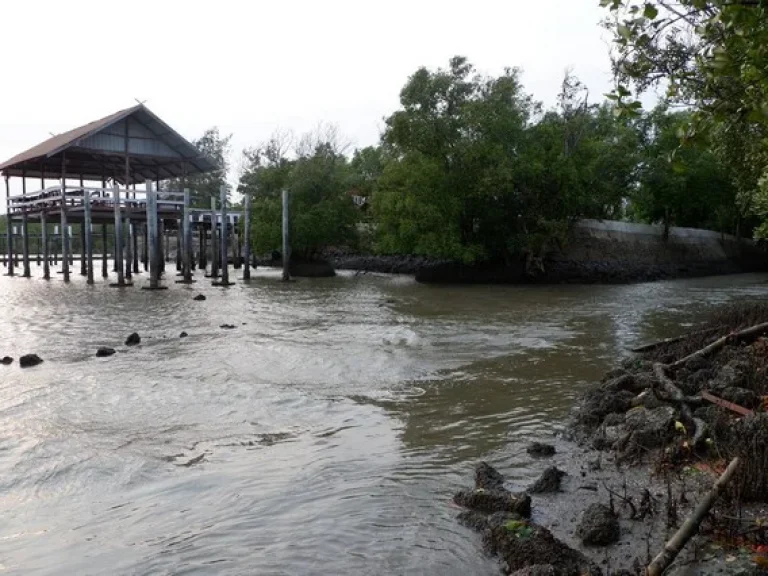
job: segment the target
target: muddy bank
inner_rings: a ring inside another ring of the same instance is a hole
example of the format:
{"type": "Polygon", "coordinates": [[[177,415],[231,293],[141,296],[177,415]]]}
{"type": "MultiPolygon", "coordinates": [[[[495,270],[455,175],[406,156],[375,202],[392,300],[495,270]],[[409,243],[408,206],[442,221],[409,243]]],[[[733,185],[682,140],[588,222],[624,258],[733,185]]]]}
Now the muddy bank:
{"type": "Polygon", "coordinates": [[[579,401],[565,435],[555,441],[554,450],[535,445],[528,453],[539,455],[542,478],[531,486],[506,486],[501,473],[481,462],[477,468],[474,492],[486,505],[480,506],[461,491],[453,501],[467,510],[457,520],[479,531],[485,550],[497,556],[504,574],[642,574],[700,503],[705,501],[718,478],[729,477],[669,570],[668,574],[758,574],[768,563],[768,413],[763,412],[768,395],[768,306],[729,308],[714,316],[706,327],[684,337],[649,346],[609,374],[579,401]],[[507,493],[518,502],[529,497],[525,515],[502,504],[507,493]],[[518,540],[532,540],[524,554],[518,540]],[[497,508],[487,506],[488,501],[497,502],[497,508]]]}
{"type": "Polygon", "coordinates": [[[530,263],[523,258],[500,265],[491,263],[468,266],[416,256],[385,256],[347,253],[342,250],[329,250],[324,255],[336,268],[382,273],[414,274],[418,281],[426,283],[482,283],[486,284],[565,283],[627,283],[679,278],[768,271],[768,254],[753,242],[709,231],[672,227],[668,239],[663,239],[663,228],[656,226],[605,221],[583,221],[575,224],[563,246],[553,248],[539,260],[530,263]]]}

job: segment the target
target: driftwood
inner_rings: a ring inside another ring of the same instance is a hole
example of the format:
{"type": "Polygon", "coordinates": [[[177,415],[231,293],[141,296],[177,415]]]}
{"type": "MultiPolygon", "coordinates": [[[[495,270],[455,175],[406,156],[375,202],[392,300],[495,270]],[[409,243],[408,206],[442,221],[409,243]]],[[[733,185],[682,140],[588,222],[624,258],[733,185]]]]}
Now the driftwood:
{"type": "Polygon", "coordinates": [[[654,365],[654,373],[657,379],[670,400],[679,405],[682,418],[690,425],[694,427],[692,443],[694,448],[705,438],[707,427],[702,419],[694,417],[689,403],[696,402],[701,402],[701,398],[687,398],[682,392],[666,374],[667,366],[656,362],[654,365]]]}
{"type": "Polygon", "coordinates": [[[703,399],[724,408],[743,416],[749,416],[754,414],[753,411],[744,407],[716,396],[704,390],[701,394],[702,398],[703,399]]]}
{"type": "Polygon", "coordinates": [[[647,568],[646,572],[647,576],[660,576],[670,565],[697,530],[701,522],[707,514],[715,501],[732,478],[740,465],[740,458],[736,457],[732,460],[727,468],[714,484],[712,488],[680,528],[666,544],[663,550],[658,554],[647,568]]]}
{"type": "Polygon", "coordinates": [[[768,323],[762,323],[727,335],[721,338],[699,350],[667,366],[673,370],[682,367],[695,358],[702,358],[708,356],[721,349],[729,343],[737,341],[747,341],[756,339],[768,332],[768,323]]]}
{"type": "Polygon", "coordinates": [[[673,344],[694,336],[704,335],[716,332],[722,330],[724,326],[720,326],[711,328],[675,337],[668,338],[636,347],[629,350],[634,353],[645,353],[665,345],[673,344]]]}

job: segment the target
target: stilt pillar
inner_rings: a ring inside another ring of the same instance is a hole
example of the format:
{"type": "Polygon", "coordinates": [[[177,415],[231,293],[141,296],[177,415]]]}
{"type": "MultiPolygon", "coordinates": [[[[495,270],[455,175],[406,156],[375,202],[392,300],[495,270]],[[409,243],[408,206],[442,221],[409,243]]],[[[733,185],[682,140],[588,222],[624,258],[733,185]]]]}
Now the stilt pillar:
{"type": "Polygon", "coordinates": [[[43,266],[43,277],[46,281],[50,279],[50,266],[48,229],[47,214],[44,210],[41,214],[41,224],[42,244],[43,256],[42,260],[43,266]]]}
{"type": "Polygon", "coordinates": [[[84,233],[84,249],[86,265],[87,284],[94,284],[93,252],[92,222],[91,205],[91,193],[84,191],[83,203],[84,213],[84,222],[82,226],[84,233]]]}
{"type": "Polygon", "coordinates": [[[123,238],[122,221],[120,201],[120,189],[116,184],[113,188],[114,228],[114,234],[115,238],[114,243],[114,254],[117,277],[117,282],[113,285],[120,287],[125,286],[123,259],[123,238]]]}
{"type": "Polygon", "coordinates": [[[107,224],[102,224],[102,277],[107,279],[108,275],[108,258],[109,254],[108,249],[108,241],[107,224]]]}
{"type": "Polygon", "coordinates": [[[243,242],[244,248],[244,261],[243,280],[249,280],[251,276],[250,269],[250,256],[251,252],[250,241],[250,224],[251,202],[251,198],[250,194],[246,192],[244,200],[244,207],[245,211],[243,236],[244,238],[243,242]]]}
{"type": "Polygon", "coordinates": [[[60,216],[61,220],[61,252],[62,256],[61,260],[62,264],[62,271],[65,283],[70,280],[70,271],[69,267],[70,263],[68,225],[66,198],[66,180],[62,174],[61,185],[61,212],[60,216]]]}
{"type": "Polygon", "coordinates": [[[282,277],[283,281],[290,281],[290,253],[289,214],[289,195],[288,190],[282,190],[282,262],[283,266],[282,277]]]}

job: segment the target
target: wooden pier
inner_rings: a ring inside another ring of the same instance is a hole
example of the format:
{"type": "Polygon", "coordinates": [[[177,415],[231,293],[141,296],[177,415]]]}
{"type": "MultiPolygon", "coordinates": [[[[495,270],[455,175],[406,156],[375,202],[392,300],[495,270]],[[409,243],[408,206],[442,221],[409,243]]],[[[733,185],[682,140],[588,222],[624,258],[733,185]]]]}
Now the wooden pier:
{"type": "Polygon", "coordinates": [[[249,277],[249,232],[247,223],[242,233],[238,233],[243,214],[229,211],[226,186],[217,191],[221,204],[220,211],[215,209],[216,197],[203,198],[187,185],[197,175],[216,172],[221,169],[143,105],[138,105],[52,138],[1,164],[0,169],[5,181],[7,228],[2,259],[10,276],[16,275],[21,254],[21,276],[31,277],[30,262],[42,263],[44,279],[51,279],[50,266],[60,262],[63,279],[69,282],[73,257],[73,245],[77,243],[80,271],[89,284],[94,282],[94,258],[102,258],[102,278],[108,275],[110,228],[117,287],[130,286],[134,275],[140,273],[139,260],[150,274],[149,289],[162,289],[160,282],[173,237],[176,245],[176,264],[183,282],[190,283],[195,260],[193,238],[199,237],[198,260],[202,267],[208,260],[206,245],[211,244],[211,276],[216,279],[222,269],[220,285],[229,285],[229,246],[235,247],[233,260],[236,266],[241,262],[242,244],[246,245],[245,278],[249,277]],[[11,194],[12,178],[21,179],[21,194],[11,194]],[[40,183],[38,190],[28,191],[29,181],[40,183]],[[198,207],[211,201],[213,210],[198,207]],[[30,240],[37,253],[34,259],[30,252],[30,240]],[[59,229],[51,235],[51,225],[59,229]]]}

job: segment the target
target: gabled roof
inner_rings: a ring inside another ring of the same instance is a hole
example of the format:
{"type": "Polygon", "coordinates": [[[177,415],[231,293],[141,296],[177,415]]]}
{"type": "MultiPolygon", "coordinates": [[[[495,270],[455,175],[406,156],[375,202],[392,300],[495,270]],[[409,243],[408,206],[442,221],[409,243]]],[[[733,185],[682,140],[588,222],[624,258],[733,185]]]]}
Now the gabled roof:
{"type": "Polygon", "coordinates": [[[65,159],[65,177],[98,180],[112,178],[126,185],[126,153],[129,159],[129,182],[172,178],[215,171],[220,169],[212,160],[204,156],[190,143],[142,104],[140,104],[55,136],[0,164],[0,173],[13,176],[60,178],[62,174],[62,159],[65,159]]]}

